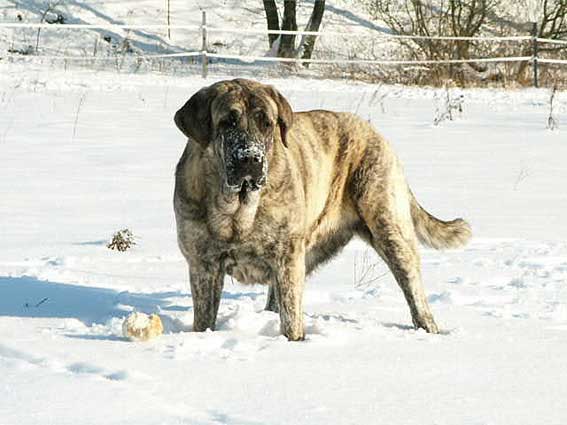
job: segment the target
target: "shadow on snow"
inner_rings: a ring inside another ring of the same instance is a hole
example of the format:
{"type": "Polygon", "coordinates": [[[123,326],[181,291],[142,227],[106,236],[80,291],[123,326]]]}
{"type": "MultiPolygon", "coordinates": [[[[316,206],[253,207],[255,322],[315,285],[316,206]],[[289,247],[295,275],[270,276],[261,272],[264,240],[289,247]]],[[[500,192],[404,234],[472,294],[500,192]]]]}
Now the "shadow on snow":
{"type": "MultiPolygon", "coordinates": [[[[191,311],[192,307],[188,305],[180,305],[176,304],[179,298],[185,298],[189,304],[191,295],[178,291],[172,291],[149,293],[141,293],[119,292],[112,289],[66,284],[39,280],[34,277],[0,277],[0,316],[40,318],[74,318],[89,326],[95,323],[104,323],[112,317],[122,317],[128,315],[130,310],[124,306],[129,306],[138,311],[149,313],[161,311],[191,311]]],[[[223,292],[223,299],[255,298],[261,294],[254,292],[235,293],[223,292]]]]}

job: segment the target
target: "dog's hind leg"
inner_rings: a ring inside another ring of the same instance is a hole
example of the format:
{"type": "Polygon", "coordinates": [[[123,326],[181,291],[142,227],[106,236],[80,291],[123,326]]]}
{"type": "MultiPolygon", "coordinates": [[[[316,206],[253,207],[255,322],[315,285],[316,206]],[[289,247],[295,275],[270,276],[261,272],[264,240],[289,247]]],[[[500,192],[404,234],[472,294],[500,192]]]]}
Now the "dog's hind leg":
{"type": "Polygon", "coordinates": [[[276,292],[274,289],[273,285],[269,285],[268,289],[267,298],[265,309],[266,311],[270,311],[278,313],[279,312],[279,308],[278,301],[276,297],[276,292]]]}
{"type": "Polygon", "coordinates": [[[414,325],[431,333],[438,333],[438,329],[428,304],[422,283],[417,238],[410,210],[410,193],[400,166],[395,157],[390,157],[386,163],[367,157],[366,167],[359,175],[354,195],[360,216],[366,226],[364,239],[368,241],[387,264],[403,292],[411,313],[414,325]]]}
{"type": "Polygon", "coordinates": [[[403,292],[411,313],[413,323],[416,328],[422,328],[430,333],[438,333],[438,329],[428,304],[422,283],[420,267],[420,258],[417,247],[416,236],[404,234],[397,223],[382,218],[374,222],[372,233],[372,245],[387,264],[403,292]]]}

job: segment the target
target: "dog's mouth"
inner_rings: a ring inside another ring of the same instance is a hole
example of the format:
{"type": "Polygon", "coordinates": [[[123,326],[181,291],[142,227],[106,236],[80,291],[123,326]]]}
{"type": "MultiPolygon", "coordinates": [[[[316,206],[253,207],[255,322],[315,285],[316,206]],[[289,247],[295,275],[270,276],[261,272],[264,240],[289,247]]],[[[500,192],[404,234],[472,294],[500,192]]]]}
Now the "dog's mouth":
{"type": "Polygon", "coordinates": [[[227,178],[225,179],[224,184],[224,192],[231,193],[244,193],[248,192],[259,191],[264,186],[266,182],[265,178],[258,180],[249,175],[248,175],[237,182],[231,181],[227,178]]]}

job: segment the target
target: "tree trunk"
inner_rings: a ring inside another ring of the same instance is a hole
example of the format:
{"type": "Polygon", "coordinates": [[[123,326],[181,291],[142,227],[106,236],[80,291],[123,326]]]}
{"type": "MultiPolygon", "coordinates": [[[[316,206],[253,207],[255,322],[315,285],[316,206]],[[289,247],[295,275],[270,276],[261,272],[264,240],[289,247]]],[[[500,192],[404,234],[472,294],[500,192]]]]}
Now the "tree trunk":
{"type": "MultiPolygon", "coordinates": [[[[284,0],[284,14],[281,29],[288,31],[297,31],[296,12],[296,0],[284,0]]],[[[296,34],[282,34],[278,54],[279,57],[295,57],[295,44],[296,34]]]]}
{"type": "MultiPolygon", "coordinates": [[[[279,30],[279,19],[278,12],[275,0],[263,0],[264,7],[266,15],[268,30],[279,30]]],[[[269,46],[271,50],[274,43],[278,38],[280,34],[268,34],[269,42],[269,46]]]]}
{"type": "MultiPolygon", "coordinates": [[[[325,8],[325,0],[315,0],[314,5],[313,11],[310,18],[309,23],[307,27],[307,31],[317,32],[319,30],[325,8]]],[[[302,45],[303,52],[302,57],[304,59],[311,59],[313,51],[317,37],[317,35],[307,35],[304,39],[302,45]]],[[[308,67],[310,63],[305,63],[304,66],[308,67]]]]}

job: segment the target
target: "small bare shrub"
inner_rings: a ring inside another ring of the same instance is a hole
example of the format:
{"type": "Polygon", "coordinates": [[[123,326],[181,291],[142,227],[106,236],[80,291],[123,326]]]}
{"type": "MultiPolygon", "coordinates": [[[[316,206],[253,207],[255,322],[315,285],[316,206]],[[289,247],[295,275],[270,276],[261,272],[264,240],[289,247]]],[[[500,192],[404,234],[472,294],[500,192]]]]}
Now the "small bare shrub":
{"type": "Polygon", "coordinates": [[[547,128],[550,130],[554,130],[558,128],[558,124],[557,121],[554,116],[554,103],[555,95],[557,90],[557,86],[554,86],[551,92],[549,104],[550,105],[549,114],[547,121],[547,128]]]}
{"type": "Polygon", "coordinates": [[[80,111],[86,97],[86,93],[82,93],[77,106],[75,117],[73,128],[72,139],[72,143],[75,139],[77,127],[80,111]]]}
{"type": "Polygon", "coordinates": [[[375,261],[375,257],[373,257],[370,250],[366,249],[362,254],[356,254],[354,258],[353,271],[353,279],[354,287],[358,289],[366,288],[373,285],[376,282],[380,280],[389,273],[383,269],[383,264],[379,261],[375,261]]]}
{"type": "Polygon", "coordinates": [[[23,48],[16,48],[12,47],[8,48],[8,53],[23,55],[25,56],[30,55],[34,53],[34,49],[33,46],[29,45],[23,48]]]}
{"type": "Polygon", "coordinates": [[[112,237],[112,241],[106,247],[112,250],[116,250],[122,252],[126,251],[136,245],[133,234],[128,228],[117,231],[112,237]]]}
{"type": "Polygon", "coordinates": [[[437,104],[435,116],[433,123],[436,126],[443,121],[447,120],[452,121],[455,113],[461,114],[463,111],[464,96],[462,95],[455,97],[452,96],[448,86],[445,86],[445,97],[441,105],[437,104]]]}
{"type": "Polygon", "coordinates": [[[520,170],[514,184],[514,191],[518,190],[519,185],[526,179],[528,178],[530,173],[529,170],[526,166],[523,166],[520,170]]]}

